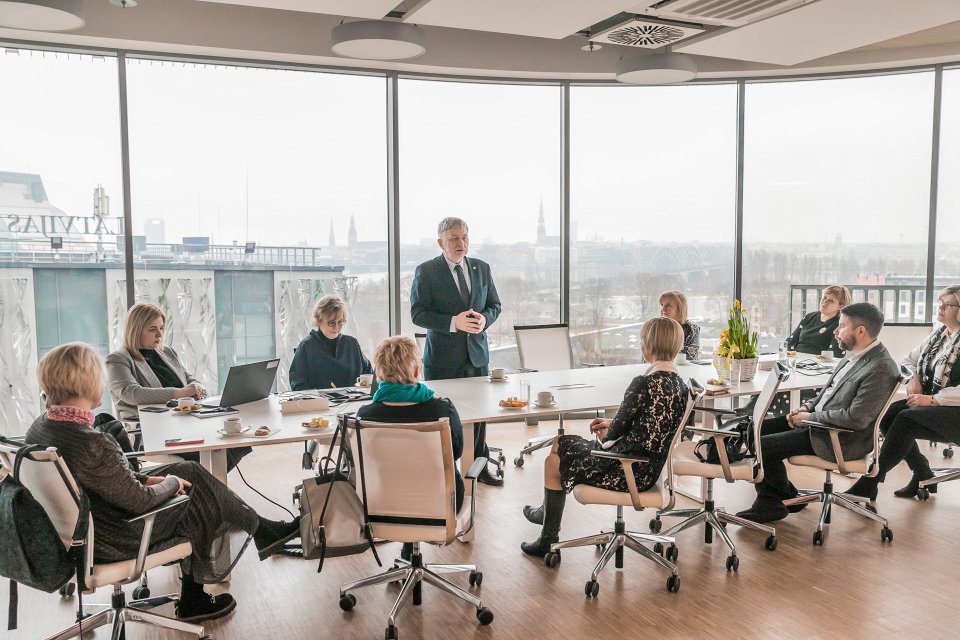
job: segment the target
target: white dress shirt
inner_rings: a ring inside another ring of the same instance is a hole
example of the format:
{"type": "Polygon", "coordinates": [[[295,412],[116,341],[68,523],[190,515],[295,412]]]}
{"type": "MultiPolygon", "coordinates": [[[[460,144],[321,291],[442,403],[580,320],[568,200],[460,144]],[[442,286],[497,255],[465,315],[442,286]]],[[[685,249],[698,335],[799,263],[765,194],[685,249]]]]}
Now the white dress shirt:
{"type": "Polygon", "coordinates": [[[856,351],[850,350],[846,351],[845,361],[840,366],[833,378],[829,387],[824,390],[820,400],[814,409],[816,411],[823,411],[825,405],[829,400],[845,376],[852,370],[854,365],[870,351],[880,344],[880,340],[874,340],[873,342],[862,349],[856,351]]]}

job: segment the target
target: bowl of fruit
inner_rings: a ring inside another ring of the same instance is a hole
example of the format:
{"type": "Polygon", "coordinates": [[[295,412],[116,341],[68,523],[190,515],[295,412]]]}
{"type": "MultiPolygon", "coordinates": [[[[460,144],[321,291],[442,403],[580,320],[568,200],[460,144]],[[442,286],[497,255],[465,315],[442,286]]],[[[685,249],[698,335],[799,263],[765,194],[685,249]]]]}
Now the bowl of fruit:
{"type": "Polygon", "coordinates": [[[330,423],[327,418],[320,417],[316,417],[306,421],[302,422],[302,427],[309,429],[317,429],[322,428],[329,427],[330,423]]]}
{"type": "Polygon", "coordinates": [[[498,402],[499,406],[506,409],[520,409],[526,407],[529,402],[520,400],[518,397],[512,396],[498,402]]]}
{"type": "Polygon", "coordinates": [[[707,380],[704,386],[708,394],[716,394],[723,393],[729,390],[730,386],[719,379],[713,378],[707,380]]]}

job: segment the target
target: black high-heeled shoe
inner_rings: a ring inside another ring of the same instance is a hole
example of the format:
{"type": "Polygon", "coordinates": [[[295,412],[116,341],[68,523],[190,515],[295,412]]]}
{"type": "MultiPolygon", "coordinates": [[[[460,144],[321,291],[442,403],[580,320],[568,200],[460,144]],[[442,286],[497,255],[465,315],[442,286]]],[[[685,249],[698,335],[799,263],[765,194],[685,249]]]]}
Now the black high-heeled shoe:
{"type": "MultiPolygon", "coordinates": [[[[894,491],[894,496],[902,498],[916,498],[920,497],[920,482],[935,477],[934,473],[930,469],[923,471],[914,473],[909,483],[899,490],[894,491]]],[[[937,493],[938,485],[931,485],[925,489],[931,494],[937,493]]]]}
{"type": "Polygon", "coordinates": [[[878,483],[875,478],[861,476],[852,486],[842,493],[859,497],[865,498],[871,501],[875,501],[878,495],[878,483]]]}

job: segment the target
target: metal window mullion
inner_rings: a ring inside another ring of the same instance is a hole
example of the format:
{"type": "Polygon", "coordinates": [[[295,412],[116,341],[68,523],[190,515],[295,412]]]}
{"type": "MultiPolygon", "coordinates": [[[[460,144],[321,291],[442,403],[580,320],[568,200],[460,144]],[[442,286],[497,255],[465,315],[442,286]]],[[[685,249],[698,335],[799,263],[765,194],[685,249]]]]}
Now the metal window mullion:
{"type": "Polygon", "coordinates": [[[939,163],[941,124],[943,65],[937,65],[935,69],[934,82],[934,96],[932,130],[931,161],[929,204],[928,235],[926,282],[924,312],[924,323],[931,323],[933,318],[933,304],[935,283],[936,233],[938,206],[939,163]]]}
{"type": "Polygon", "coordinates": [[[387,207],[388,241],[388,289],[389,331],[390,335],[399,335],[402,330],[401,306],[400,245],[399,169],[398,105],[399,74],[395,72],[387,73],[386,82],[387,207]]]}
{"type": "Polygon", "coordinates": [[[570,177],[570,82],[566,81],[561,84],[561,156],[560,160],[561,220],[560,230],[561,238],[560,301],[560,323],[570,323],[571,259],[571,244],[570,177]]]}
{"type": "Polygon", "coordinates": [[[745,81],[741,79],[737,85],[736,152],[735,222],[734,235],[734,299],[742,300],[743,290],[743,203],[744,181],[744,134],[745,112],[745,81]]]}
{"type": "Polygon", "coordinates": [[[131,193],[127,89],[126,66],[126,54],[123,50],[117,52],[120,127],[121,147],[121,163],[123,198],[124,240],[124,256],[126,284],[126,300],[128,308],[133,306],[135,302],[134,271],[134,257],[132,219],[132,202],[131,193]]]}

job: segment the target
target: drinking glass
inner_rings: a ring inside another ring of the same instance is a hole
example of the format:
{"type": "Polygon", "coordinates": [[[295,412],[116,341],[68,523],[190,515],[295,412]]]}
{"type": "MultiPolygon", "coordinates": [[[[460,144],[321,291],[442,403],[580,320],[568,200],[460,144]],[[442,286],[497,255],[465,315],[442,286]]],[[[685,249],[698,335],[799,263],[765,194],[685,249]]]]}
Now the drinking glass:
{"type": "Polygon", "coordinates": [[[529,404],[531,397],[531,383],[527,380],[520,380],[520,391],[518,397],[519,400],[525,402],[529,404]]]}

